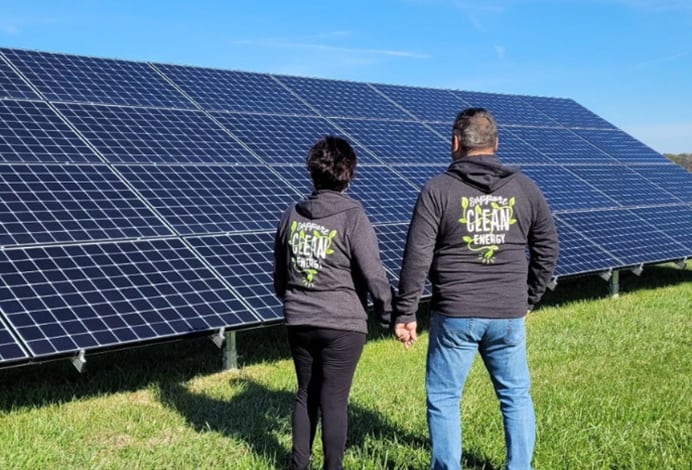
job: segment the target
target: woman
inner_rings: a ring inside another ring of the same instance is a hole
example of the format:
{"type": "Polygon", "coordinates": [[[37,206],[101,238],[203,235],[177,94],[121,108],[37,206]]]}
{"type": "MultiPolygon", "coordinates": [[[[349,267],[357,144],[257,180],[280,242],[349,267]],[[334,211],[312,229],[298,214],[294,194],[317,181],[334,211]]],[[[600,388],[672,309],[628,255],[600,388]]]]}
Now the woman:
{"type": "Polygon", "coordinates": [[[274,289],[283,302],[289,342],[294,362],[298,385],[292,420],[293,438],[291,469],[307,469],[320,412],[322,419],[322,439],[325,469],[341,469],[346,439],[348,397],[355,369],[365,343],[367,330],[367,295],[369,291],[381,324],[388,327],[391,311],[391,291],[379,254],[375,233],[359,203],[345,194],[356,169],[356,155],[349,143],[339,137],[325,136],[312,147],[307,157],[307,166],[314,185],[314,192],[284,213],[275,237],[274,258],[274,289]]]}

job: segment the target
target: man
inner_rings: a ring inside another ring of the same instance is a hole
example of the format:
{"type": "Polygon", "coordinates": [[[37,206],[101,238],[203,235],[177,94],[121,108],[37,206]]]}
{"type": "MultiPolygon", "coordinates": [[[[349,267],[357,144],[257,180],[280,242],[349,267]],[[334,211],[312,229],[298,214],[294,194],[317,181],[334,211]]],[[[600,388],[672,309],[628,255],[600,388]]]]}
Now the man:
{"type": "Polygon", "coordinates": [[[507,453],[507,470],[530,469],[535,439],[535,418],[530,392],[530,379],[526,356],[525,317],[541,298],[552,275],[558,256],[557,236],[549,208],[541,192],[532,181],[516,169],[503,166],[495,155],[498,145],[497,128],[493,116],[483,108],[469,108],[458,114],[453,127],[452,150],[453,162],[445,173],[429,179],[419,195],[408,233],[400,277],[395,335],[407,347],[416,340],[416,313],[425,278],[428,274],[433,287],[426,373],[427,418],[432,447],[432,469],[459,469],[461,457],[460,401],[465,380],[478,350],[492,380],[502,411],[507,453]]]}

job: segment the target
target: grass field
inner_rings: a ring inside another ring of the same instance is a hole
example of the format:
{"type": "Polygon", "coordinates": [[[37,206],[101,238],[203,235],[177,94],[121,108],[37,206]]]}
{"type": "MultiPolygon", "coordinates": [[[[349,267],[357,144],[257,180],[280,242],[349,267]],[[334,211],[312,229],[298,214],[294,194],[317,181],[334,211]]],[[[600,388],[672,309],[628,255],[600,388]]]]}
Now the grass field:
{"type": "MultiPolygon", "coordinates": [[[[290,455],[290,417],[295,380],[282,326],[237,333],[242,368],[237,371],[220,371],[220,352],[206,337],[87,357],[87,371],[81,375],[66,361],[0,370],[0,469],[285,469],[290,455]]],[[[539,470],[568,469],[690,469],[692,460],[692,367],[690,360],[692,313],[692,274],[689,262],[687,271],[669,265],[647,268],[640,278],[622,273],[620,298],[608,298],[608,284],[594,276],[562,282],[528,319],[529,351],[538,433],[534,465],[539,470]]],[[[355,377],[350,404],[350,425],[345,464],[348,469],[427,469],[430,450],[425,421],[423,380],[427,339],[427,315],[422,314],[420,342],[407,352],[373,326],[355,377]]],[[[466,385],[462,410],[465,469],[502,469],[504,453],[500,412],[481,362],[477,360],[466,385]]],[[[314,468],[320,468],[321,454],[317,445],[314,468]]]]}

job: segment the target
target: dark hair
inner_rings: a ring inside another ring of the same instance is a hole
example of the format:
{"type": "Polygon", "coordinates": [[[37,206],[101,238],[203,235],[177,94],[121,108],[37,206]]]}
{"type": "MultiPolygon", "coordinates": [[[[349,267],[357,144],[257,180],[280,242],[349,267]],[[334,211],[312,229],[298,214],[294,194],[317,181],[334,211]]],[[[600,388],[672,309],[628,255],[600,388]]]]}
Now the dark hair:
{"type": "Polygon", "coordinates": [[[489,111],[483,108],[469,108],[460,112],[457,116],[453,126],[453,133],[458,139],[462,151],[467,151],[473,149],[480,149],[494,147],[497,141],[497,126],[495,120],[489,111]]]}
{"type": "Polygon", "coordinates": [[[337,191],[341,191],[347,188],[354,175],[356,166],[356,156],[355,152],[349,143],[345,140],[339,137],[327,135],[315,143],[308,153],[307,162],[307,167],[313,181],[315,189],[325,189],[337,191]]]}

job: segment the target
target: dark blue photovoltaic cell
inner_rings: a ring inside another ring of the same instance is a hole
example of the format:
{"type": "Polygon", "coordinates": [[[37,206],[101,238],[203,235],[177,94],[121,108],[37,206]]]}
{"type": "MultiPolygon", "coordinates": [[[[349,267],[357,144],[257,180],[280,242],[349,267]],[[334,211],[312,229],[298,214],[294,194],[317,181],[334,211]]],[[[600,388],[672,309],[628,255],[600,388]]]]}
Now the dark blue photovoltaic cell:
{"type": "Polygon", "coordinates": [[[458,113],[469,105],[464,102],[457,96],[448,90],[390,85],[373,84],[374,88],[383,93],[389,98],[397,103],[417,118],[423,121],[435,121],[445,123],[449,129],[458,113]]]}
{"type": "Polygon", "coordinates": [[[377,157],[381,162],[390,165],[418,163],[416,164],[446,163],[450,157],[450,145],[448,140],[440,136],[428,127],[418,122],[402,121],[388,121],[345,119],[332,119],[335,123],[356,141],[377,157]]]}
{"type": "Polygon", "coordinates": [[[567,223],[585,238],[622,262],[619,267],[681,259],[689,255],[689,249],[661,230],[646,222],[629,209],[616,209],[584,212],[562,213],[556,216],[563,222],[567,223]]]}
{"type": "Polygon", "coordinates": [[[30,88],[20,77],[17,73],[13,71],[7,63],[3,60],[0,54],[0,99],[24,99],[35,100],[39,99],[38,95],[30,89],[30,88]]]}
{"type": "MultiPolygon", "coordinates": [[[[347,192],[349,196],[361,203],[371,223],[409,222],[418,190],[402,177],[395,174],[390,168],[383,166],[357,166],[356,175],[347,192]]],[[[300,192],[305,195],[312,193],[312,182],[304,168],[295,166],[278,166],[274,169],[300,192]]]]}
{"type": "MultiPolygon", "coordinates": [[[[213,113],[211,114],[227,129],[265,162],[272,164],[278,163],[285,164],[304,164],[310,148],[321,138],[326,135],[332,135],[343,136],[343,132],[324,118],[317,117],[261,115],[255,114],[213,113]]],[[[358,163],[371,163],[377,161],[355,143],[351,142],[358,157],[358,163]]]]}
{"type": "Polygon", "coordinates": [[[0,161],[7,162],[99,162],[99,159],[88,147],[45,103],[39,102],[0,100],[0,161]]]}
{"type": "Polygon", "coordinates": [[[182,235],[191,235],[224,232],[272,230],[276,228],[281,215],[288,205],[300,196],[294,190],[276,177],[266,167],[248,165],[242,166],[118,165],[117,169],[124,177],[143,197],[152,206],[182,235]]]}
{"type": "Polygon", "coordinates": [[[2,164],[0,168],[0,245],[85,241],[108,239],[149,237],[173,235],[155,215],[106,165],[2,164]]]}
{"type": "MultiPolygon", "coordinates": [[[[395,172],[401,175],[420,190],[427,181],[434,176],[444,173],[447,169],[448,165],[439,164],[441,165],[432,165],[398,166],[394,168],[395,172]]],[[[451,159],[449,163],[451,164],[451,159]]]]}
{"type": "Polygon", "coordinates": [[[498,136],[499,142],[497,155],[504,164],[509,165],[540,164],[555,164],[555,161],[546,155],[533,148],[531,145],[521,139],[508,128],[502,127],[498,127],[498,136]]]}
{"type": "Polygon", "coordinates": [[[335,80],[282,76],[275,77],[318,111],[323,117],[351,117],[385,119],[408,119],[413,117],[388,100],[365,83],[335,80]]]}
{"type": "Polygon", "coordinates": [[[79,350],[112,346],[214,330],[218,328],[257,324],[258,320],[218,278],[178,239],[158,239],[131,242],[42,247],[0,251],[0,306],[8,321],[35,357],[72,353],[79,350]]]}
{"type": "Polygon", "coordinates": [[[269,75],[263,74],[172,65],[155,64],[156,68],[160,70],[167,76],[182,90],[205,110],[281,114],[316,115],[316,113],[269,75]]]}
{"type": "Polygon", "coordinates": [[[58,104],[57,107],[109,162],[140,163],[259,163],[254,157],[224,129],[199,111],[72,104],[58,104]]]}
{"type": "Polygon", "coordinates": [[[614,126],[592,112],[570,99],[546,97],[528,96],[521,96],[523,101],[542,112],[563,126],[570,128],[585,128],[614,129],[614,126]]]}
{"type": "Polygon", "coordinates": [[[659,165],[635,165],[629,166],[630,169],[673,194],[681,200],[688,203],[692,203],[692,173],[684,168],[667,160],[662,159],[659,165]]]}
{"type": "Polygon", "coordinates": [[[50,101],[78,102],[142,106],[184,108],[191,109],[195,106],[176,90],[151,67],[145,63],[21,50],[0,49],[11,63],[50,101]]]}
{"type": "MultiPolygon", "coordinates": [[[[408,224],[393,224],[389,225],[377,225],[374,227],[377,236],[381,260],[386,269],[391,284],[396,287],[398,282],[406,239],[408,230],[408,224]]],[[[422,293],[423,297],[429,297],[432,292],[432,287],[426,279],[422,293]]]]}
{"type": "Polygon", "coordinates": [[[573,173],[613,199],[618,201],[619,205],[628,206],[666,204],[678,204],[682,202],[679,198],[634,172],[624,165],[619,165],[609,166],[576,166],[569,168],[573,173]]]}
{"type": "Polygon", "coordinates": [[[247,302],[264,321],[282,320],[283,316],[282,304],[275,294],[273,288],[273,256],[274,232],[243,233],[209,237],[188,238],[187,240],[195,249],[233,288],[245,302],[247,302]]]}
{"type": "Polygon", "coordinates": [[[588,163],[618,163],[618,162],[590,143],[568,129],[550,128],[512,128],[511,132],[517,137],[528,144],[532,148],[559,164],[588,163]]]}
{"type": "Polygon", "coordinates": [[[522,96],[515,95],[510,95],[463,91],[455,91],[454,94],[471,107],[481,107],[490,111],[494,117],[498,125],[546,126],[558,126],[557,122],[539,110],[525,102],[522,96]]]}
{"type": "Polygon", "coordinates": [[[14,362],[27,359],[29,357],[21,345],[12,334],[7,327],[0,316],[0,364],[14,362]]]}
{"type": "Polygon", "coordinates": [[[630,209],[632,213],[652,226],[663,232],[675,240],[686,248],[688,254],[692,252],[692,230],[690,230],[690,224],[692,221],[692,206],[688,205],[681,205],[679,206],[670,206],[639,208],[630,209]]]}
{"type": "Polygon", "coordinates": [[[578,176],[574,173],[577,167],[565,167],[554,165],[544,166],[524,166],[520,169],[537,184],[544,194],[552,211],[557,212],[566,210],[585,209],[595,209],[619,206],[616,201],[592,185],[588,180],[578,176]]]}
{"type": "Polygon", "coordinates": [[[579,129],[575,129],[574,132],[617,160],[624,163],[660,163],[662,158],[661,155],[624,132],[616,129],[609,130],[579,129]]]}
{"type": "Polygon", "coordinates": [[[610,268],[616,266],[623,265],[623,262],[615,258],[609,253],[597,245],[598,241],[593,242],[588,238],[577,232],[573,227],[562,221],[561,215],[556,214],[554,220],[558,235],[560,252],[558,262],[555,271],[555,276],[571,275],[602,271],[606,271],[610,268]]]}

